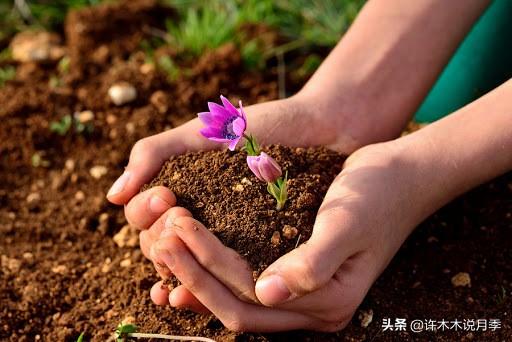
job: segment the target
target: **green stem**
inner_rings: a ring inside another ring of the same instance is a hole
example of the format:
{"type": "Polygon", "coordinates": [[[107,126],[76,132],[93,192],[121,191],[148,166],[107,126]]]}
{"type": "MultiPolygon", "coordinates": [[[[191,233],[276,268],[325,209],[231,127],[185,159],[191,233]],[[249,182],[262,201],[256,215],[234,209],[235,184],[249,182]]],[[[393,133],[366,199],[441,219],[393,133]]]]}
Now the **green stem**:
{"type": "Polygon", "coordinates": [[[244,133],[243,136],[246,140],[245,149],[250,156],[256,156],[260,154],[260,148],[256,140],[252,135],[248,135],[244,133]]]}

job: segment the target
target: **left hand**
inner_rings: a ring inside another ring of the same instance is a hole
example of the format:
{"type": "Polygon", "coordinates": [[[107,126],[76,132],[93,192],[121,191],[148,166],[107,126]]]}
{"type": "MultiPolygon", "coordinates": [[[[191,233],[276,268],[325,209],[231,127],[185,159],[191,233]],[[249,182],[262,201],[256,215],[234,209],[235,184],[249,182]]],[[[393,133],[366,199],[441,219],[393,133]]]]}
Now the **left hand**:
{"type": "Polygon", "coordinates": [[[226,247],[200,223],[182,208],[174,207],[166,214],[171,217],[165,229],[164,219],[157,221],[147,232],[155,238],[148,243],[140,242],[163,276],[174,274],[183,284],[169,293],[157,283],[152,290],[152,298],[158,304],[170,304],[176,307],[186,307],[199,312],[212,311],[228,329],[239,331],[258,331],[263,332],[298,329],[308,329],[324,331],[337,331],[346,326],[374,281],[386,266],[415,225],[421,221],[429,204],[421,202],[425,194],[417,191],[417,168],[404,161],[394,142],[367,146],[353,154],[347,161],[344,169],[331,186],[318,213],[311,239],[279,259],[262,273],[254,287],[251,271],[244,260],[234,251],[226,247]]]}

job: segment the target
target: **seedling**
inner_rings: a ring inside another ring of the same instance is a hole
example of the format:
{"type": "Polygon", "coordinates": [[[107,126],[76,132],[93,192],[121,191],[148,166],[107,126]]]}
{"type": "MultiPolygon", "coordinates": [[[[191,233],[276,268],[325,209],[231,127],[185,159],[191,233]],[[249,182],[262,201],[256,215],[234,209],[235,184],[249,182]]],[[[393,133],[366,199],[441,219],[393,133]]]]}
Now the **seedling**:
{"type": "Polygon", "coordinates": [[[229,150],[233,151],[240,140],[245,138],[245,145],[243,148],[247,153],[247,163],[250,169],[258,179],[267,183],[267,190],[277,201],[276,209],[281,211],[288,197],[287,186],[288,175],[281,179],[282,172],[281,168],[273,158],[261,151],[256,139],[251,135],[245,133],[247,125],[247,118],[240,100],[238,109],[231,104],[228,99],[221,95],[222,106],[212,102],[208,102],[209,112],[204,112],[198,113],[198,118],[207,126],[199,131],[205,137],[210,140],[221,143],[227,143],[229,150]]]}
{"type": "Polygon", "coordinates": [[[84,332],[82,332],[77,339],[77,341],[75,342],[83,342],[84,334],[84,332]]]}
{"type": "Polygon", "coordinates": [[[117,327],[115,333],[115,338],[116,342],[124,342],[132,338],[162,339],[180,341],[189,341],[212,342],[216,342],[213,340],[205,337],[187,336],[181,336],[160,334],[146,333],[137,333],[138,327],[133,324],[128,324],[120,323],[117,327]]]}
{"type": "Polygon", "coordinates": [[[91,133],[95,127],[90,123],[84,123],[80,122],[77,118],[70,115],[66,115],[59,121],[54,121],[50,123],[50,131],[54,132],[62,136],[66,135],[74,125],[74,131],[80,134],[83,133],[91,133]]]}
{"type": "Polygon", "coordinates": [[[33,154],[31,158],[31,162],[32,166],[36,168],[39,167],[47,167],[51,164],[50,163],[49,161],[44,159],[43,157],[43,153],[41,153],[37,152],[33,154]]]}
{"type": "Polygon", "coordinates": [[[70,129],[71,128],[73,119],[72,119],[71,115],[64,115],[66,116],[62,117],[60,121],[54,121],[50,123],[50,131],[54,132],[62,136],[66,135],[70,129]]]}
{"type": "Polygon", "coordinates": [[[65,57],[61,58],[57,66],[57,68],[60,74],[63,75],[68,73],[69,72],[70,64],[70,58],[67,56],[63,56],[65,57]]]}

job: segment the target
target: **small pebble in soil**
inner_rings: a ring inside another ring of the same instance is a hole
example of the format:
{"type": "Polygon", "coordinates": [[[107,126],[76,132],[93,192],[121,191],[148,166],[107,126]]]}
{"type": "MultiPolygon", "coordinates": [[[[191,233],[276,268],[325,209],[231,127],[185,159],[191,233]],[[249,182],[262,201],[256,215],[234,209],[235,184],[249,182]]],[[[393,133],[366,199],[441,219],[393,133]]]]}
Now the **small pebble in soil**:
{"type": "Polygon", "coordinates": [[[81,202],[85,199],[85,195],[83,191],[80,190],[75,193],[74,197],[77,202],[81,202]]]}
{"type": "Polygon", "coordinates": [[[131,135],[132,134],[135,132],[135,124],[131,122],[127,122],[129,123],[126,123],[125,128],[127,133],[131,135]]]}
{"type": "Polygon", "coordinates": [[[117,116],[116,116],[113,114],[107,114],[106,119],[107,124],[111,125],[115,124],[117,120],[117,116]]]}
{"type": "Polygon", "coordinates": [[[111,100],[115,105],[120,106],[129,103],[133,101],[137,98],[137,91],[134,86],[129,83],[125,82],[121,82],[115,84],[108,89],[108,94],[111,100]]]}
{"type": "Polygon", "coordinates": [[[84,124],[93,121],[95,117],[93,112],[89,110],[85,110],[85,111],[75,113],[75,117],[79,122],[84,124]]]}
{"type": "Polygon", "coordinates": [[[67,159],[65,162],[65,169],[71,172],[72,171],[74,171],[75,167],[75,161],[72,159],[67,159]]]}
{"type": "Polygon", "coordinates": [[[140,72],[145,75],[150,73],[154,71],[155,69],[154,65],[150,63],[145,63],[141,65],[139,69],[140,72]]]}
{"type": "Polygon", "coordinates": [[[98,165],[90,168],[89,172],[91,176],[95,179],[99,179],[106,175],[108,173],[108,169],[104,166],[98,165]]]}
{"type": "Polygon", "coordinates": [[[130,225],[126,224],[128,225],[124,225],[118,233],[114,235],[113,240],[119,247],[133,247],[137,246],[138,242],[138,234],[135,228],[132,228],[130,225]]]}
{"type": "Polygon", "coordinates": [[[373,314],[374,314],[372,309],[368,309],[370,310],[361,310],[358,317],[361,322],[361,327],[366,328],[370,325],[373,320],[373,314]]]}
{"type": "Polygon", "coordinates": [[[123,324],[134,324],[136,321],[135,317],[130,315],[128,315],[124,317],[121,322],[123,324]]]}
{"type": "Polygon", "coordinates": [[[13,273],[17,273],[20,270],[22,262],[20,260],[13,258],[11,258],[5,255],[1,255],[1,267],[3,272],[9,273],[9,271],[13,273]]]}
{"type": "Polygon", "coordinates": [[[120,262],[120,266],[126,268],[131,266],[132,264],[132,262],[130,258],[126,258],[128,259],[124,259],[120,262]]]}
{"type": "Polygon", "coordinates": [[[105,234],[108,232],[109,226],[109,214],[107,213],[101,213],[99,216],[98,223],[99,223],[97,228],[99,232],[105,234]]]}
{"type": "Polygon", "coordinates": [[[159,90],[152,94],[150,98],[150,102],[157,110],[160,114],[164,114],[168,111],[169,107],[168,99],[166,94],[163,91],[159,90]]]}
{"type": "Polygon", "coordinates": [[[289,225],[285,225],[282,230],[283,235],[286,239],[290,240],[295,238],[297,236],[298,232],[297,228],[294,227],[289,225]]]}
{"type": "Polygon", "coordinates": [[[10,45],[12,57],[15,61],[23,63],[32,62],[39,62],[56,61],[64,56],[65,50],[60,44],[60,39],[57,34],[41,31],[39,32],[25,31],[15,35],[15,36],[12,40],[10,45]]]}
{"type": "Polygon", "coordinates": [[[471,287],[471,279],[469,274],[465,272],[460,272],[451,278],[451,282],[454,287],[471,287]]]}
{"type": "Polygon", "coordinates": [[[112,266],[112,263],[111,258],[107,257],[104,262],[104,263],[101,268],[101,272],[103,273],[107,273],[111,270],[112,266]]]}
{"type": "Polygon", "coordinates": [[[64,265],[58,265],[53,267],[52,267],[51,271],[54,273],[64,275],[66,272],[67,274],[68,268],[64,265]]]}
{"type": "Polygon", "coordinates": [[[32,263],[34,260],[34,256],[33,254],[29,252],[26,252],[22,254],[23,258],[24,259],[29,263],[32,263]]]}
{"type": "Polygon", "coordinates": [[[26,198],[26,200],[29,206],[33,206],[38,204],[41,198],[41,195],[38,193],[33,192],[35,193],[30,193],[26,198]]]}
{"type": "Polygon", "coordinates": [[[274,232],[271,238],[271,244],[274,246],[278,246],[280,244],[281,240],[280,233],[278,231],[274,231],[274,232]]]}
{"type": "Polygon", "coordinates": [[[243,192],[244,190],[244,186],[241,184],[237,184],[232,187],[233,191],[239,192],[243,192]]]}

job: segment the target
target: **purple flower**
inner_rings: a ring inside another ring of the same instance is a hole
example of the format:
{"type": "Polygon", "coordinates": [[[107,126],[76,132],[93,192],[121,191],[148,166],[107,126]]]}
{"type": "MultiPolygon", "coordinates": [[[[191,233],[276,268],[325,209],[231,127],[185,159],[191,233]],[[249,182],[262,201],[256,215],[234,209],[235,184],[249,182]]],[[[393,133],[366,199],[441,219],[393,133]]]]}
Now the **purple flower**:
{"type": "Polygon", "coordinates": [[[276,161],[264,152],[261,152],[259,156],[247,156],[247,162],[248,166],[257,178],[268,183],[272,183],[276,181],[282,174],[281,168],[276,161]]]}
{"type": "Polygon", "coordinates": [[[229,143],[229,148],[232,152],[239,141],[243,136],[247,125],[247,119],[242,106],[242,101],[239,102],[240,108],[238,109],[231,104],[223,95],[220,96],[223,106],[212,102],[208,102],[209,112],[204,112],[198,113],[198,118],[207,126],[200,130],[200,132],[203,136],[213,141],[225,143],[229,143]]]}

